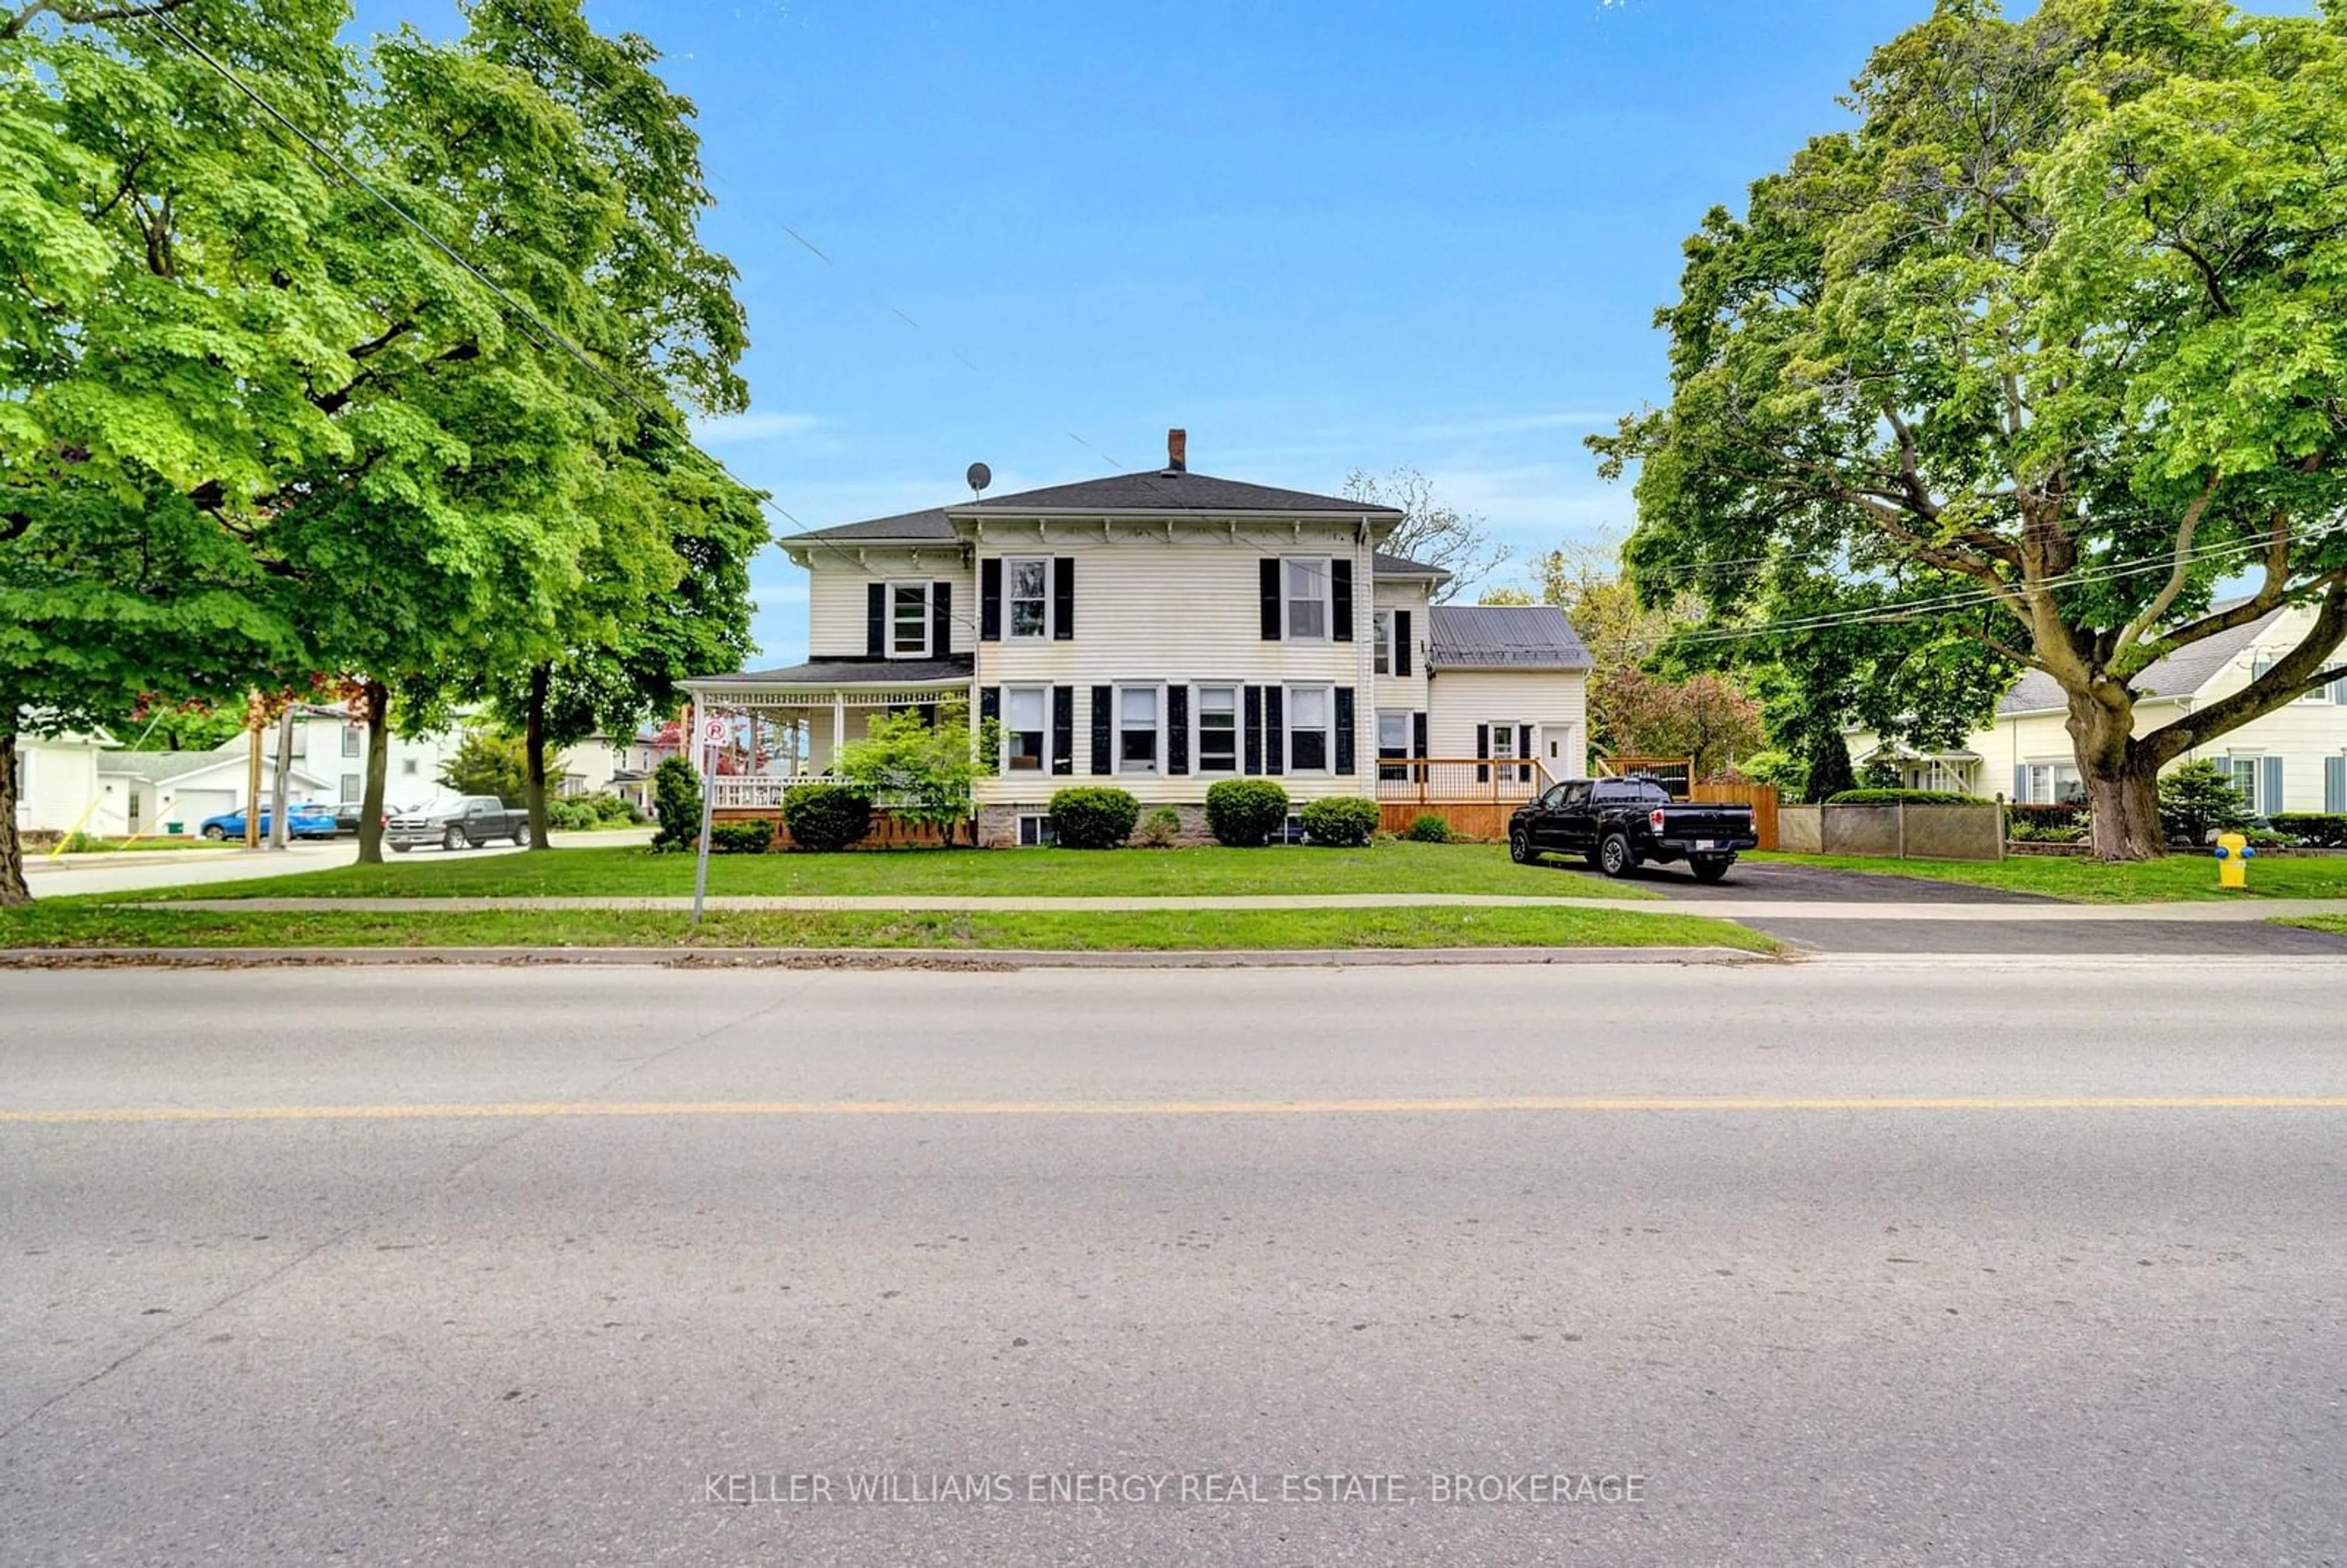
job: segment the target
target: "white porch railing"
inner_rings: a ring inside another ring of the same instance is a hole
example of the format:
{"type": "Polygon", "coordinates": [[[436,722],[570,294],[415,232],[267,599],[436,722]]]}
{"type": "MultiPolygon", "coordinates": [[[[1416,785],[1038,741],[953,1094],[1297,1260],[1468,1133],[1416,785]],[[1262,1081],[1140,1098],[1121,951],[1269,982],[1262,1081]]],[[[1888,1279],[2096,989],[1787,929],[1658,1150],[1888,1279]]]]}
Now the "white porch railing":
{"type": "Polygon", "coordinates": [[[787,790],[829,782],[817,776],[721,775],[710,781],[710,805],[714,809],[779,809],[787,790]]]}

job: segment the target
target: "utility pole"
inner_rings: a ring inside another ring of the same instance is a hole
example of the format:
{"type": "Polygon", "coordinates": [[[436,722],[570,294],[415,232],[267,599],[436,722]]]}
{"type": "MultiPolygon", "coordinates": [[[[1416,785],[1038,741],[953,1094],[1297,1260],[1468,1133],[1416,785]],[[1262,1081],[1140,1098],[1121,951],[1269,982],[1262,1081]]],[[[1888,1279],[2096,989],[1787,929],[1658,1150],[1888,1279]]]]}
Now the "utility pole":
{"type": "Polygon", "coordinates": [[[247,849],[258,848],[260,842],[259,831],[262,772],[263,729],[266,722],[260,694],[256,691],[249,700],[247,722],[249,739],[248,784],[243,838],[247,849]]]}
{"type": "Polygon", "coordinates": [[[291,754],[295,729],[296,705],[289,703],[281,713],[278,727],[277,750],[272,778],[270,846],[273,851],[287,848],[290,838],[289,805],[291,754]]]}

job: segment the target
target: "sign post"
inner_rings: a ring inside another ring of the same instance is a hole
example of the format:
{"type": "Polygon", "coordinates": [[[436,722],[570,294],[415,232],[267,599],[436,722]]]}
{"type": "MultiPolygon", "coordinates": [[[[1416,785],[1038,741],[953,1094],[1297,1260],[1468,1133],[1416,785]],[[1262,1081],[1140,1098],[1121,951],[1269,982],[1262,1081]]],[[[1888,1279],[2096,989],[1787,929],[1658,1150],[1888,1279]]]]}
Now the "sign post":
{"type": "Polygon", "coordinates": [[[702,799],[691,925],[697,927],[702,917],[711,840],[715,766],[718,750],[733,737],[732,721],[721,716],[709,715],[702,717],[697,728],[696,743],[701,753],[700,773],[702,799]]]}

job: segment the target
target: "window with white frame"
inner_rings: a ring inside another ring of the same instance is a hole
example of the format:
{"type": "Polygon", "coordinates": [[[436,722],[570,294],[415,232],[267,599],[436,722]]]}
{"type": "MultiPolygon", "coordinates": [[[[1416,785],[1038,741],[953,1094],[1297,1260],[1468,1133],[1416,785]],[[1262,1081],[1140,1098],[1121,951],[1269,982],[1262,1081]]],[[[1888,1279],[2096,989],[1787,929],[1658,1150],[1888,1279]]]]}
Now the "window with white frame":
{"type": "Polygon", "coordinates": [[[340,789],[339,799],[343,802],[358,802],[364,797],[364,779],[361,774],[344,774],[340,776],[340,789]]]}
{"type": "Polygon", "coordinates": [[[2261,790],[2262,755],[2231,754],[2224,761],[2237,790],[2250,812],[2262,815],[2273,808],[2260,799],[2261,790]]]}
{"type": "Polygon", "coordinates": [[[1378,610],[1373,615],[1373,671],[1378,675],[1390,675],[1394,667],[1393,651],[1395,629],[1395,612],[1390,610],[1378,610]]]}
{"type": "Polygon", "coordinates": [[[1155,773],[1159,769],[1161,755],[1161,694],[1158,687],[1153,686],[1123,686],[1116,688],[1116,753],[1118,773],[1155,773]]]}
{"type": "Polygon", "coordinates": [[[2084,804],[2086,797],[2083,781],[2074,762],[2049,761],[2028,764],[2028,802],[2034,804],[2084,804]]]}
{"type": "Polygon", "coordinates": [[[1330,636],[1329,562],[1326,558],[1289,559],[1285,561],[1286,636],[1291,640],[1326,640],[1330,636]]]}
{"type": "Polygon", "coordinates": [[[1330,769],[1331,715],[1332,701],[1331,688],[1324,686],[1290,686],[1286,693],[1286,771],[1291,774],[1326,773],[1330,769]]]}
{"type": "Polygon", "coordinates": [[[1381,711],[1377,713],[1377,744],[1379,762],[1378,774],[1379,780],[1397,781],[1404,779],[1408,770],[1399,764],[1409,755],[1410,712],[1404,711],[1381,711]]]}
{"type": "Polygon", "coordinates": [[[1195,768],[1199,774],[1236,774],[1239,764],[1239,721],[1240,693],[1238,686],[1198,686],[1195,694],[1195,768]]]}
{"type": "Polygon", "coordinates": [[[1020,815],[1017,820],[1018,825],[1017,842],[1020,847],[1043,847],[1056,845],[1056,834],[1049,815],[1030,814],[1020,815]]]}
{"type": "Polygon", "coordinates": [[[928,657],[931,651],[930,583],[925,582],[896,582],[888,585],[890,614],[887,648],[892,657],[928,657]]]}
{"type": "Polygon", "coordinates": [[[1003,566],[1009,636],[1014,639],[1045,639],[1050,636],[1051,565],[1047,559],[1007,559],[1003,566]]]}
{"type": "Polygon", "coordinates": [[[354,724],[344,724],[342,734],[342,755],[345,758],[355,758],[362,755],[364,733],[364,726],[354,724]]]}
{"type": "Polygon", "coordinates": [[[1048,687],[1010,687],[1003,691],[1001,714],[1005,772],[1010,774],[1049,773],[1048,687]]]}

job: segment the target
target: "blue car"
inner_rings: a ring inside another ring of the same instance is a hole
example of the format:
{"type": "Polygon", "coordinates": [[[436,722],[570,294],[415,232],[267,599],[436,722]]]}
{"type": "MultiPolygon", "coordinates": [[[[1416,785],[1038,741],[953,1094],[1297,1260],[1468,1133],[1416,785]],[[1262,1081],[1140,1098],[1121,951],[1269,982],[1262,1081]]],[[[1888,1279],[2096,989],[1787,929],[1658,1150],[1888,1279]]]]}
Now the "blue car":
{"type": "MultiPolygon", "coordinates": [[[[338,824],[333,809],[313,804],[297,804],[289,809],[288,828],[291,837],[332,839],[336,835],[338,824]]],[[[200,824],[199,832],[204,838],[214,841],[244,838],[247,830],[245,812],[240,810],[210,817],[200,824]]],[[[260,815],[259,837],[267,841],[271,833],[271,815],[265,808],[260,815]]]]}

